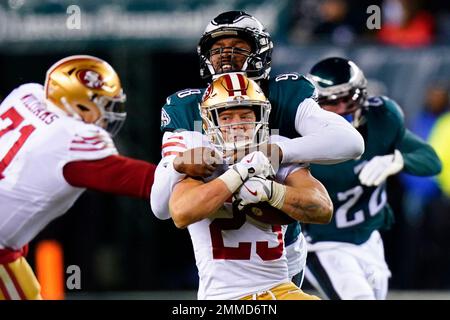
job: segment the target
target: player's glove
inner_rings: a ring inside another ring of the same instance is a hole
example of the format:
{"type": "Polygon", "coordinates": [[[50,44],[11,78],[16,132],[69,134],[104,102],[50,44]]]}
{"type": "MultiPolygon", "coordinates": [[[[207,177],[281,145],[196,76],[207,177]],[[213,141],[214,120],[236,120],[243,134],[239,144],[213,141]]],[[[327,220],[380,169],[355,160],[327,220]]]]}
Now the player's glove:
{"type": "Polygon", "coordinates": [[[238,204],[238,209],[241,210],[247,205],[262,202],[267,202],[271,205],[279,209],[283,206],[286,190],[285,186],[274,181],[266,179],[265,177],[259,176],[255,176],[250,178],[240,187],[239,192],[235,196],[235,200],[238,204]]]}
{"type": "Polygon", "coordinates": [[[248,179],[257,175],[264,177],[273,174],[274,171],[267,157],[260,151],[256,151],[251,153],[243,158],[240,162],[233,165],[228,169],[225,173],[218,177],[220,179],[226,184],[229,191],[233,193],[248,179]]]}
{"type": "Polygon", "coordinates": [[[240,174],[243,183],[249,178],[255,176],[259,176],[266,177],[275,173],[272,167],[268,158],[263,153],[259,151],[255,151],[242,158],[240,162],[230,167],[240,174]]]}
{"type": "Polygon", "coordinates": [[[404,160],[399,150],[395,150],[394,154],[391,154],[383,156],[377,156],[373,158],[364,166],[359,175],[359,179],[362,184],[368,186],[378,186],[386,180],[388,176],[393,175],[397,173],[402,170],[404,165],[404,160]]]}

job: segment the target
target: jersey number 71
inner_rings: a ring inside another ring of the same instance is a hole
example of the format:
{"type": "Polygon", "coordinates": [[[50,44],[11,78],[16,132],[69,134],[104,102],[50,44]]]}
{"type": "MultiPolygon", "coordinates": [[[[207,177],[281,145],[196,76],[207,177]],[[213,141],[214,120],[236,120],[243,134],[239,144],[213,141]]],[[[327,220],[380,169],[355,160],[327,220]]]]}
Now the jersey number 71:
{"type": "MultiPolygon", "coordinates": [[[[0,147],[0,156],[5,154],[3,158],[0,161],[0,180],[4,178],[3,172],[12,161],[18,152],[25,142],[35,129],[35,127],[31,124],[22,127],[18,132],[19,136],[12,146],[6,151],[0,147]]],[[[5,145],[5,143],[1,141],[1,139],[5,134],[18,128],[24,119],[12,106],[7,111],[0,115],[0,142],[0,146],[5,145]]]]}

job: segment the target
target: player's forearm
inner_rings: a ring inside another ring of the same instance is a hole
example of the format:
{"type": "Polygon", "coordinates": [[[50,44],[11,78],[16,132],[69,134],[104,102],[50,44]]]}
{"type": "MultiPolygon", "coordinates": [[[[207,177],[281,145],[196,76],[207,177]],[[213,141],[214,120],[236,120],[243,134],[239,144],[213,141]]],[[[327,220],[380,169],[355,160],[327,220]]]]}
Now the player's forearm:
{"type": "Polygon", "coordinates": [[[148,200],[150,196],[151,187],[154,181],[154,175],[156,167],[154,164],[139,160],[117,155],[113,155],[102,159],[86,161],[76,161],[67,163],[63,168],[63,174],[66,181],[71,185],[75,187],[91,189],[92,190],[120,195],[135,197],[148,200]]]}
{"type": "Polygon", "coordinates": [[[163,158],[158,165],[155,172],[155,177],[151,192],[151,209],[154,215],[161,220],[170,219],[169,204],[170,196],[175,185],[179,182],[184,179],[186,175],[178,172],[174,169],[173,164],[173,159],[175,155],[163,158]]]}
{"type": "Polygon", "coordinates": [[[407,173],[419,176],[431,176],[439,174],[443,168],[440,160],[434,149],[427,143],[406,129],[403,139],[398,147],[398,149],[402,154],[404,162],[404,171],[407,173]]]}
{"type": "Polygon", "coordinates": [[[324,224],[329,223],[332,217],[333,207],[332,202],[327,193],[322,192],[324,191],[316,188],[310,188],[302,190],[299,190],[292,187],[286,186],[286,193],[284,202],[281,210],[297,221],[305,223],[313,223],[324,224]]]}
{"type": "Polygon", "coordinates": [[[323,110],[312,99],[308,99],[300,105],[296,118],[296,129],[301,137],[277,143],[282,150],[283,156],[282,163],[301,163],[306,162],[324,164],[332,164],[341,162],[361,156],[364,151],[364,142],[363,138],[355,128],[342,117],[334,113],[323,110]]]}
{"type": "Polygon", "coordinates": [[[191,224],[206,218],[210,216],[216,212],[232,194],[228,189],[225,183],[219,179],[214,179],[213,181],[185,190],[182,194],[176,197],[172,196],[169,205],[170,212],[175,224],[178,228],[184,228],[191,224]]]}
{"type": "Polygon", "coordinates": [[[345,161],[359,157],[364,152],[364,142],[362,138],[359,134],[345,128],[328,127],[324,130],[310,135],[289,140],[278,143],[282,151],[283,156],[282,163],[302,163],[306,162],[320,164],[333,164],[345,161]]]}

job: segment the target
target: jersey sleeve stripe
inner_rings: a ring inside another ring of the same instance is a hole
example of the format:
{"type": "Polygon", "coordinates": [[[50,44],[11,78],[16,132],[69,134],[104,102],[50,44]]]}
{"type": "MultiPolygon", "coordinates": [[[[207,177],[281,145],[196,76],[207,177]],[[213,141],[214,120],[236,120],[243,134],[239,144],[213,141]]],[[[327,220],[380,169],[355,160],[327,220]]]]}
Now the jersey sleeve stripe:
{"type": "Polygon", "coordinates": [[[177,147],[186,148],[186,145],[184,143],[176,142],[167,142],[163,144],[161,148],[164,149],[168,147],[177,147]]]}
{"type": "Polygon", "coordinates": [[[186,148],[174,147],[170,147],[172,148],[166,148],[161,151],[162,153],[171,152],[184,153],[182,152],[186,151],[186,148]]]}
{"type": "Polygon", "coordinates": [[[181,154],[181,152],[173,151],[168,151],[163,153],[163,157],[165,157],[171,155],[177,155],[177,156],[181,154]]]}
{"type": "Polygon", "coordinates": [[[77,144],[81,144],[96,145],[100,143],[104,143],[106,141],[101,140],[91,141],[84,141],[74,140],[70,143],[77,144]]]}
{"type": "Polygon", "coordinates": [[[101,146],[103,147],[93,148],[80,148],[72,147],[68,150],[75,151],[100,151],[106,149],[106,146],[101,146]]]}
{"type": "Polygon", "coordinates": [[[173,139],[178,140],[184,140],[184,137],[182,136],[172,136],[168,138],[168,141],[173,139]]]}
{"type": "Polygon", "coordinates": [[[97,134],[97,135],[90,137],[83,137],[85,136],[76,135],[77,138],[81,138],[83,140],[87,141],[97,139],[102,139],[102,137],[101,136],[97,134]]]}

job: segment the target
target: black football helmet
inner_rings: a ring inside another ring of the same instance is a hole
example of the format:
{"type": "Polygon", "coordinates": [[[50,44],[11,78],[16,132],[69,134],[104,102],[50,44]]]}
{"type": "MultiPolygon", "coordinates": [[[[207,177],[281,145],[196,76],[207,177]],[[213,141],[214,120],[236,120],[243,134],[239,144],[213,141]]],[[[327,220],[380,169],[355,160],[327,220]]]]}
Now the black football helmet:
{"type": "MultiPolygon", "coordinates": [[[[268,78],[271,68],[271,57],[273,45],[270,35],[256,18],[242,11],[229,11],[221,14],[214,18],[207,26],[199,42],[197,49],[200,61],[200,73],[201,77],[209,82],[214,75],[222,73],[221,71],[215,71],[210,59],[212,54],[216,54],[219,52],[212,52],[211,47],[218,39],[226,37],[237,37],[246,40],[251,46],[251,52],[238,48],[226,48],[234,54],[240,54],[246,57],[245,62],[241,70],[232,70],[229,72],[244,71],[247,77],[253,80],[268,78]]],[[[225,49],[221,48],[213,51],[221,50],[225,49]]]]}
{"type": "Polygon", "coordinates": [[[317,90],[318,96],[318,103],[322,106],[324,105],[331,106],[338,105],[341,101],[345,102],[347,106],[343,112],[336,112],[343,116],[353,114],[363,106],[367,98],[367,81],[361,69],[353,62],[344,58],[332,57],[320,61],[312,67],[307,77],[313,82],[317,90]]]}

